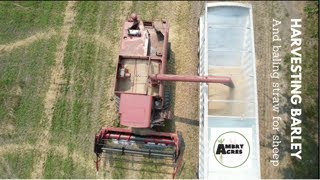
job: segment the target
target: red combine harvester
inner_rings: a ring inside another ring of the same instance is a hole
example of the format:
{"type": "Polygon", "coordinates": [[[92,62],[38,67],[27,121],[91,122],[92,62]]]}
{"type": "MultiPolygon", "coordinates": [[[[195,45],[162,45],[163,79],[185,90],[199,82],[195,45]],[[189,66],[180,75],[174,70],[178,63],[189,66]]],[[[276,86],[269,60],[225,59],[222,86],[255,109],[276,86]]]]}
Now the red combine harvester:
{"type": "Polygon", "coordinates": [[[132,14],[124,24],[122,35],[122,40],[116,73],[115,92],[120,120],[120,125],[129,127],[128,129],[120,128],[103,128],[95,137],[94,151],[97,157],[96,166],[98,172],[100,159],[102,152],[107,152],[116,153],[121,155],[130,154],[153,157],[172,159],[174,169],[172,174],[174,178],[182,160],[180,153],[180,141],[177,133],[156,132],[154,128],[164,126],[165,120],[171,120],[173,116],[169,109],[169,94],[164,91],[164,81],[202,82],[207,83],[219,83],[224,84],[232,88],[233,83],[230,77],[210,76],[170,75],[165,73],[168,50],[168,39],[169,25],[165,20],[152,22],[139,20],[135,14],[132,14]]]}

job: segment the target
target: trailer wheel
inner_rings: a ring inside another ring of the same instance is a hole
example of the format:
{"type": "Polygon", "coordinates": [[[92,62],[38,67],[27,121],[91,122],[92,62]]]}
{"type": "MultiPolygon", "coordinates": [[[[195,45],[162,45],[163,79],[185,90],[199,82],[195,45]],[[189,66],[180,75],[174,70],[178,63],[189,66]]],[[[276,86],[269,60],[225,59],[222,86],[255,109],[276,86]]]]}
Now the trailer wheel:
{"type": "Polygon", "coordinates": [[[164,99],[163,108],[165,109],[169,109],[171,100],[170,96],[171,98],[170,93],[170,89],[167,85],[167,87],[165,87],[164,95],[164,99]]]}

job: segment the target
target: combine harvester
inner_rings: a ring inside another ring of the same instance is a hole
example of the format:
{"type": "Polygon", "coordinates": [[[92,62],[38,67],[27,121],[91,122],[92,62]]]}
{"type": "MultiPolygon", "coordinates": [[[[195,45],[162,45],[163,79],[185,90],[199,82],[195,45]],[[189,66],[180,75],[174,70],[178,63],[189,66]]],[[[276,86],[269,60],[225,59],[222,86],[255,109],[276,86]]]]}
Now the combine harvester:
{"type": "Polygon", "coordinates": [[[255,56],[252,11],[251,5],[231,2],[212,2],[206,4],[204,14],[200,19],[199,24],[199,33],[200,37],[199,52],[199,57],[200,61],[199,70],[201,76],[214,75],[228,76],[232,78],[235,88],[231,89],[213,84],[200,83],[200,110],[199,117],[200,121],[199,144],[199,164],[198,175],[200,179],[260,179],[259,131],[258,111],[255,56]]]}
{"type": "Polygon", "coordinates": [[[168,107],[170,103],[169,99],[170,93],[164,89],[164,81],[200,82],[205,83],[218,83],[228,86],[232,88],[233,83],[230,77],[222,76],[213,76],[169,75],[165,73],[168,50],[168,39],[169,25],[165,20],[152,22],[139,20],[135,14],[132,14],[130,18],[124,24],[121,40],[122,39],[116,72],[115,93],[118,107],[118,111],[121,125],[129,128],[115,128],[111,127],[103,128],[95,137],[94,151],[97,157],[96,166],[99,171],[99,161],[103,152],[113,153],[113,155],[120,155],[131,154],[149,157],[169,159],[173,159],[173,170],[172,174],[174,178],[182,160],[182,156],[180,150],[180,139],[176,133],[156,132],[157,127],[163,127],[166,120],[171,120],[173,116],[168,107]]]}

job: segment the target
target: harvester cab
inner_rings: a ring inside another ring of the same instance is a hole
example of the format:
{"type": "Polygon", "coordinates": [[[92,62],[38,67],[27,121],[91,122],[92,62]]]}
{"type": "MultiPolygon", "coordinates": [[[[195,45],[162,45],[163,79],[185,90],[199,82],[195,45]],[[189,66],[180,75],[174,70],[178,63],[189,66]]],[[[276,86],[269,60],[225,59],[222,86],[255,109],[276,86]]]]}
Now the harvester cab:
{"type": "Polygon", "coordinates": [[[220,83],[233,88],[231,77],[211,76],[171,75],[165,74],[166,65],[168,50],[168,39],[169,25],[165,20],[157,21],[145,21],[139,20],[137,14],[132,14],[124,24],[121,40],[122,39],[116,72],[115,93],[119,116],[121,125],[129,128],[103,128],[95,137],[95,142],[94,151],[97,156],[97,171],[99,168],[99,160],[103,152],[107,152],[114,153],[118,155],[131,154],[145,156],[151,158],[155,157],[173,160],[173,170],[172,174],[174,178],[182,160],[182,156],[180,150],[180,139],[177,133],[157,132],[154,127],[164,126],[166,120],[171,120],[173,116],[168,107],[169,102],[165,98],[170,96],[164,89],[164,81],[200,82],[207,83],[220,83]]]}

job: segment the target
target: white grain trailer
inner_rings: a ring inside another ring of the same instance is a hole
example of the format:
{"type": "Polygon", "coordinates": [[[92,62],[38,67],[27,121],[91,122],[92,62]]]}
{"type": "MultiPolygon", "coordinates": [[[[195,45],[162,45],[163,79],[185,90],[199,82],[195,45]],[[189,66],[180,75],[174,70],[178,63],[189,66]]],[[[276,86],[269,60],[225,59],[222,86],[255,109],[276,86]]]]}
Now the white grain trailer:
{"type": "Polygon", "coordinates": [[[232,90],[220,84],[211,84],[201,83],[200,88],[200,103],[199,165],[198,175],[200,179],[260,179],[259,129],[256,73],[254,39],[252,11],[251,5],[232,2],[211,2],[206,4],[204,12],[199,22],[199,57],[200,61],[199,70],[200,75],[214,75],[231,76],[235,86],[232,90]]]}

